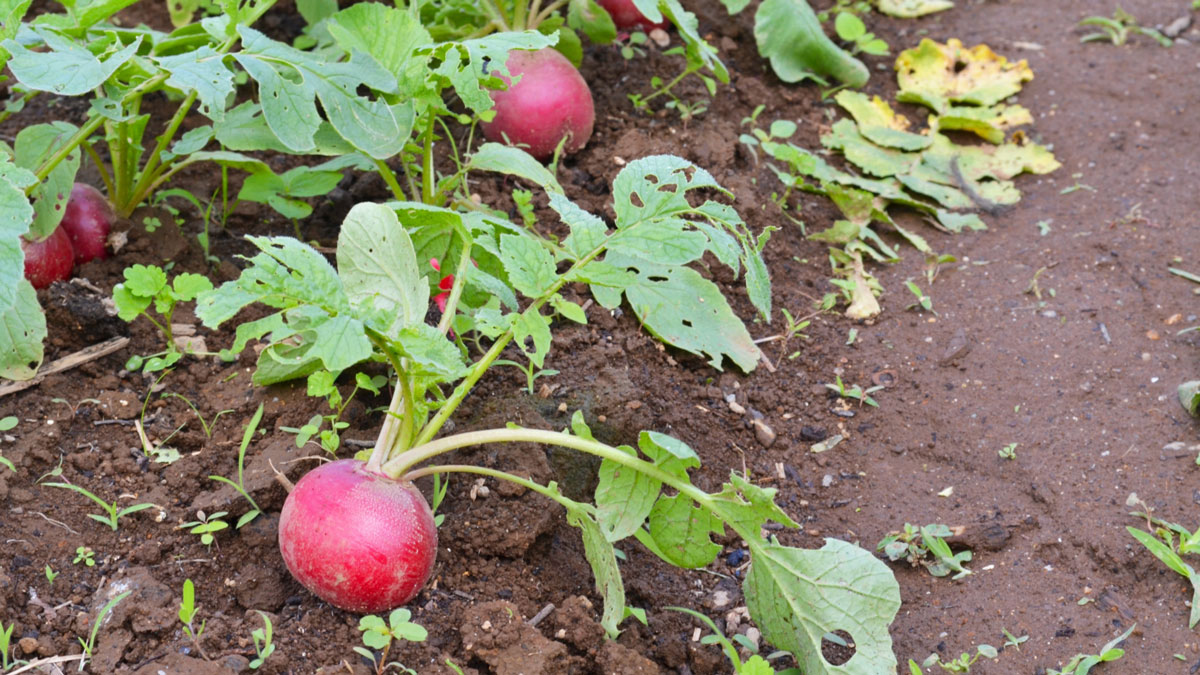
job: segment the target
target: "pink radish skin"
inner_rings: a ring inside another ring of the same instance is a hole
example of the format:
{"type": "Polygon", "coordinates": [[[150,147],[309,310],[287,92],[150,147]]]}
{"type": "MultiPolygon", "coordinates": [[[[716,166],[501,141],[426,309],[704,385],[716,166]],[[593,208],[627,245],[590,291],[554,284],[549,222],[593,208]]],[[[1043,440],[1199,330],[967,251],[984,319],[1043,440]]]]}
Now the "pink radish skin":
{"type": "Polygon", "coordinates": [[[495,142],[505,142],[522,147],[541,162],[549,159],[564,136],[569,138],[564,147],[564,153],[573,153],[584,147],[592,134],[594,122],[594,107],[590,90],[578,71],[562,54],[549,48],[536,51],[514,50],[509,52],[507,67],[510,74],[522,77],[507,90],[491,92],[496,114],[492,121],[482,125],[485,138],[495,142]]]}
{"type": "Polygon", "coordinates": [[[631,30],[640,29],[648,31],[657,28],[665,29],[668,25],[666,21],[655,23],[646,18],[636,6],[632,0],[597,0],[598,4],[608,12],[618,30],[631,30]]]}
{"type": "Polygon", "coordinates": [[[420,492],[411,484],[367,471],[362,460],[345,459],[324,464],[302,477],[287,498],[280,517],[279,540],[281,554],[293,577],[318,597],[341,609],[358,613],[381,613],[407,603],[420,591],[432,573],[437,547],[437,535],[431,510],[420,492]]]}
{"type": "Polygon", "coordinates": [[[84,183],[76,183],[73,187],[60,227],[69,235],[75,254],[75,264],[82,264],[95,259],[104,259],[109,256],[106,246],[114,216],[111,206],[106,199],[96,188],[84,183]]]}
{"type": "Polygon", "coordinates": [[[25,255],[24,268],[25,278],[37,289],[46,288],[55,281],[68,279],[73,271],[75,255],[69,237],[63,228],[59,227],[46,239],[35,242],[22,239],[22,246],[25,255]]]}

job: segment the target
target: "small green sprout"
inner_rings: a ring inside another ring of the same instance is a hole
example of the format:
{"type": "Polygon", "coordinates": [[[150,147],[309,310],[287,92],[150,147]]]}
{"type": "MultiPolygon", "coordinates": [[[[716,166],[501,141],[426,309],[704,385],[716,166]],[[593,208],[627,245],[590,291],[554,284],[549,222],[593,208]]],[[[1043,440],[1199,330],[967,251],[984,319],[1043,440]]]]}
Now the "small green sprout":
{"type": "Polygon", "coordinates": [[[197,520],[181,524],[177,529],[189,529],[190,533],[199,535],[202,543],[210,548],[215,539],[214,534],[228,528],[228,523],[221,519],[228,514],[224,511],[220,511],[206,515],[202,510],[196,512],[197,520]]]}
{"type": "Polygon", "coordinates": [[[906,560],[913,566],[921,563],[933,576],[941,577],[955,571],[954,581],[973,573],[962,565],[972,559],[972,552],[967,550],[954,554],[944,539],[953,535],[953,531],[945,524],[932,524],[919,528],[906,522],[903,532],[894,532],[883,538],[877,546],[877,550],[882,551],[891,561],[906,560]]]}
{"type": "Polygon", "coordinates": [[[1013,647],[1016,651],[1020,651],[1019,645],[1029,640],[1030,635],[1026,635],[1019,637],[1015,636],[1006,629],[1002,627],[1002,632],[1007,640],[1004,644],[1004,647],[1013,647]]]}
{"type": "Polygon", "coordinates": [[[1093,655],[1077,654],[1062,670],[1048,669],[1046,675],[1085,675],[1090,672],[1093,667],[1101,663],[1114,661],[1123,657],[1125,651],[1117,646],[1131,635],[1138,624],[1134,624],[1126,631],[1103,646],[1099,654],[1093,655]]]}
{"type": "Polygon", "coordinates": [[[256,518],[262,511],[258,504],[249,494],[244,485],[244,466],[245,454],[263,415],[263,406],[261,402],[258,408],[245,428],[239,448],[237,482],[221,476],[209,475],[209,479],[228,484],[240,493],[250,504],[252,509],[241,516],[235,525],[235,529],[239,529],[256,518]]]}
{"type": "Polygon", "coordinates": [[[393,666],[410,675],[417,675],[416,671],[405,667],[397,662],[387,662],[387,655],[394,638],[414,642],[423,642],[428,636],[427,629],[410,621],[411,613],[408,609],[395,609],[390,615],[387,622],[375,615],[364,616],[360,619],[359,630],[363,632],[363,644],[370,649],[355,646],[354,651],[371,661],[375,666],[376,672],[380,675],[388,668],[393,666]],[[378,660],[371,649],[381,651],[378,660]]]}
{"type": "Polygon", "coordinates": [[[95,567],[94,552],[90,547],[80,546],[76,550],[76,556],[73,561],[73,564],[78,564],[83,563],[88,567],[95,567]]]}
{"type": "Polygon", "coordinates": [[[49,584],[53,585],[54,581],[59,574],[59,573],[54,571],[48,563],[44,569],[45,576],[49,584]]]}
{"type": "Polygon", "coordinates": [[[140,316],[146,317],[162,334],[165,342],[165,350],[149,357],[135,356],[126,364],[127,370],[159,371],[174,365],[182,356],[172,334],[172,318],[178,303],[193,300],[202,292],[212,290],[212,284],[205,276],[191,273],[180,273],[169,285],[166,272],[161,267],[136,264],[123,270],[125,281],[116,285],[113,290],[113,299],[119,318],[130,323],[140,316]],[[156,320],[150,313],[151,303],[161,320],[156,320]]]}
{"type": "Polygon", "coordinates": [[[873,407],[878,407],[878,403],[868,394],[884,389],[882,385],[874,386],[864,390],[858,385],[847,388],[839,374],[836,378],[835,383],[826,383],[825,387],[837,393],[838,397],[857,400],[873,407]]]}
{"type": "Polygon", "coordinates": [[[195,592],[193,583],[190,578],[185,580],[183,587],[181,603],[178,613],[179,618],[183,624],[184,633],[190,638],[197,650],[205,660],[209,660],[200,643],[200,638],[205,630],[206,620],[202,621],[199,629],[195,629],[194,622],[197,611],[195,603],[195,592]]]}
{"type": "Polygon", "coordinates": [[[1016,449],[1019,444],[1017,443],[1009,443],[999,450],[998,454],[1000,458],[1011,460],[1016,460],[1016,449]]]}
{"type": "Polygon", "coordinates": [[[86,658],[80,660],[79,671],[83,671],[86,661],[91,658],[94,647],[97,634],[104,620],[117,604],[129,595],[133,591],[126,591],[108,601],[98,614],[93,624],[88,640],[84,642],[83,638],[77,638],[80,643],[85,654],[86,658]]]}
{"type": "Polygon", "coordinates": [[[276,650],[272,640],[273,636],[273,630],[272,623],[268,615],[262,611],[256,610],[264,622],[264,628],[254,629],[251,635],[253,640],[256,653],[256,658],[249,662],[249,667],[255,670],[262,666],[265,661],[276,650]]]}
{"type": "Polygon", "coordinates": [[[835,31],[840,39],[851,44],[852,53],[864,53],[877,56],[889,55],[889,45],[873,33],[867,31],[864,23],[857,15],[847,12],[843,12],[836,15],[835,22],[835,31]]]}
{"type": "MultiPolygon", "coordinates": [[[[8,431],[16,427],[18,423],[18,418],[14,416],[8,416],[0,419],[0,432],[8,431]]],[[[16,472],[16,469],[12,462],[0,455],[0,465],[6,466],[11,471],[16,472]]]]}
{"type": "Polygon", "coordinates": [[[89,517],[107,525],[114,531],[118,531],[118,522],[121,517],[156,506],[150,503],[139,503],[123,509],[118,509],[117,502],[109,503],[82,487],[68,483],[51,482],[43,485],[71,490],[85,496],[100,505],[108,515],[88,514],[89,517]]]}
{"type": "Polygon", "coordinates": [[[1131,34],[1138,34],[1153,38],[1162,46],[1168,48],[1172,46],[1173,42],[1156,29],[1140,26],[1136,18],[1118,6],[1111,18],[1093,15],[1087,17],[1079,22],[1078,26],[1094,26],[1100,30],[1081,37],[1080,42],[1101,41],[1107,41],[1116,46],[1121,46],[1125,44],[1131,34]]]}

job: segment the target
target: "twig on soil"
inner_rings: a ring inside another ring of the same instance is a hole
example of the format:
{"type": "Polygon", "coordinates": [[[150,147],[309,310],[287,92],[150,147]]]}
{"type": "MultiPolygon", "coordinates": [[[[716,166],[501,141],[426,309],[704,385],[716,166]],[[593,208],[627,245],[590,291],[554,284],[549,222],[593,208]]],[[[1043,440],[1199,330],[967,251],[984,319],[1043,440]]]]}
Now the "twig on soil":
{"type": "Polygon", "coordinates": [[[50,523],[61,527],[73,534],[78,536],[80,533],[64,523],[60,521],[50,518],[43,513],[34,511],[28,514],[39,516],[50,523]]]}
{"type": "Polygon", "coordinates": [[[370,440],[350,439],[345,439],[341,442],[347,446],[361,448],[369,448],[375,446],[375,441],[370,440]]]}
{"type": "Polygon", "coordinates": [[[74,353],[56,360],[45,367],[33,378],[29,380],[10,383],[0,387],[0,397],[27,389],[38,384],[50,375],[68,370],[102,357],[124,348],[131,340],[126,337],[116,337],[101,343],[87,347],[74,353]]]}
{"type": "Polygon", "coordinates": [[[549,603],[541,609],[537,614],[528,621],[528,625],[535,627],[554,611],[555,607],[554,603],[549,603]]]}
{"type": "Polygon", "coordinates": [[[16,670],[7,675],[16,675],[47,665],[85,659],[86,654],[78,654],[76,655],[69,655],[50,657],[35,660],[16,670]]]}

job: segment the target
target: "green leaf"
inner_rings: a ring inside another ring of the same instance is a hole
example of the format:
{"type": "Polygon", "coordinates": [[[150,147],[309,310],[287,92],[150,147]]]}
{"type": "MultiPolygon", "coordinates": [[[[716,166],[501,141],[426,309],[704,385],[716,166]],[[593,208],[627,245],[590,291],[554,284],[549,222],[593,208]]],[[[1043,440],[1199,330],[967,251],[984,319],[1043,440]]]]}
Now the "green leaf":
{"type": "Polygon", "coordinates": [[[583,324],[587,324],[587,319],[586,314],[580,305],[574,302],[565,299],[559,294],[555,294],[550,299],[550,303],[553,309],[562,316],[576,323],[583,324]]]}
{"type": "Polygon", "coordinates": [[[520,177],[540,186],[549,193],[562,194],[563,191],[556,177],[543,165],[522,149],[497,143],[484,143],[468,159],[465,169],[476,171],[490,171],[520,177]]]}
{"type": "MultiPolygon", "coordinates": [[[[74,149],[53,171],[35,187],[30,196],[33,201],[34,219],[29,228],[28,238],[36,240],[44,239],[52,234],[62,220],[80,164],[80,150],[74,149]]],[[[14,161],[18,166],[34,171],[54,152],[60,149],[77,130],[74,125],[64,122],[26,126],[16,136],[14,147],[14,161]]]]}
{"type": "Polygon", "coordinates": [[[193,301],[200,293],[212,290],[213,286],[210,280],[202,275],[191,273],[181,273],[175,277],[172,284],[174,297],[179,301],[193,301]]]}
{"type": "Polygon", "coordinates": [[[501,234],[500,239],[500,258],[512,286],[526,297],[538,298],[551,288],[557,279],[556,267],[553,257],[541,243],[531,237],[511,234],[501,234]]]}
{"type": "Polygon", "coordinates": [[[134,295],[151,299],[167,286],[167,275],[162,269],[156,266],[149,266],[136,264],[126,268],[123,272],[125,280],[124,285],[127,290],[134,295]]]}
{"type": "Polygon", "coordinates": [[[896,95],[897,101],[926,105],[940,114],[953,102],[987,106],[993,105],[1017,93],[1024,83],[1032,79],[1034,75],[1025,60],[1014,63],[994,53],[986,44],[966,49],[958,39],[951,38],[944,45],[925,37],[917,47],[902,52],[895,63],[900,91],[896,95]]]}
{"type": "Polygon", "coordinates": [[[3,47],[13,54],[8,63],[9,68],[20,82],[31,89],[49,92],[64,96],[78,96],[97,88],[136,53],[143,41],[140,36],[127,46],[120,49],[111,48],[99,58],[87,49],[52,29],[45,27],[37,27],[33,29],[51,51],[35,53],[13,39],[3,41],[3,47]]]}
{"type": "Polygon", "coordinates": [[[328,62],[273,40],[246,26],[237,26],[244,48],[233,56],[259,85],[259,96],[266,122],[277,138],[293,152],[309,151],[316,147],[315,136],[322,122],[315,104],[319,101],[327,119],[336,131],[357,149],[377,159],[389,158],[401,151],[411,135],[414,114],[409,104],[390,105],[382,99],[373,100],[358,96],[357,89],[361,85],[378,92],[393,92],[396,87],[395,78],[372,59],[357,52],[346,62],[328,62]]]}
{"type": "MultiPolygon", "coordinates": [[[[606,458],[601,463],[595,495],[596,519],[605,539],[610,542],[616,542],[634,534],[641,528],[658,498],[661,487],[660,482],[642,472],[626,467],[606,458]]],[[[636,457],[636,452],[628,446],[619,446],[617,449],[636,457]]]]}
{"type": "Polygon", "coordinates": [[[866,27],[862,20],[857,16],[848,12],[839,12],[835,19],[835,30],[840,39],[850,42],[854,41],[866,34],[866,27]]]}
{"type": "Polygon", "coordinates": [[[399,92],[410,95],[423,87],[427,65],[426,58],[415,55],[416,48],[433,43],[432,39],[415,14],[376,3],[359,3],[346,8],[331,16],[326,25],[331,37],[348,53],[358,51],[370,56],[397,80],[399,92]]]}
{"type": "MultiPolygon", "coordinates": [[[[267,150],[285,153],[296,153],[277,138],[262,114],[262,107],[254,101],[247,101],[226,112],[223,120],[214,121],[215,137],[227,149],[242,152],[262,151],[267,150]]],[[[327,121],[321,120],[313,137],[314,147],[302,153],[314,155],[339,156],[354,152],[355,148],[339,135],[327,121]]],[[[210,159],[217,161],[223,153],[212,153],[210,159]]]]}
{"type": "Polygon", "coordinates": [[[36,296],[36,292],[28,281],[21,279],[15,285],[15,297],[10,305],[0,313],[0,377],[16,380],[28,380],[35,375],[43,360],[43,342],[47,334],[45,318],[36,296]]]}
{"type": "Polygon", "coordinates": [[[617,626],[624,617],[625,601],[625,592],[614,549],[610,541],[595,520],[581,507],[569,508],[567,512],[568,523],[581,529],[585,555],[593,571],[597,591],[603,600],[603,609],[600,623],[610,638],[615,639],[619,633],[617,626]]]}
{"type": "Polygon", "coordinates": [[[709,510],[702,508],[686,495],[678,494],[670,497],[660,497],[655,503],[649,515],[649,531],[660,552],[668,561],[677,566],[692,569],[704,567],[711,563],[723,548],[711,540],[711,534],[722,534],[724,530],[722,521],[709,510]]]}
{"type": "Polygon", "coordinates": [[[1193,416],[1200,416],[1200,381],[1191,381],[1181,384],[1178,388],[1178,396],[1180,403],[1189,414],[1193,416]]]}
{"type": "Polygon", "coordinates": [[[397,344],[403,356],[409,360],[411,373],[422,375],[434,375],[446,381],[451,381],[462,377],[467,372],[461,351],[449,339],[434,327],[423,323],[418,323],[401,331],[397,339],[397,344]]]}
{"type": "Polygon", "coordinates": [[[226,55],[217,52],[210,46],[205,45],[176,55],[157,57],[157,63],[170,74],[165,84],[187,93],[195,92],[200,105],[200,111],[207,117],[215,122],[223,121],[227,106],[233,95],[235,88],[233,71],[223,63],[226,55]]]}
{"type": "Polygon", "coordinates": [[[825,147],[842,151],[847,159],[867,173],[875,176],[886,177],[907,173],[921,161],[924,154],[908,153],[878,145],[865,138],[860,132],[854,121],[847,119],[841,119],[832,126],[831,132],[822,136],[821,141],[825,147]]]}
{"type": "Polygon", "coordinates": [[[406,230],[401,226],[394,210],[384,205],[362,202],[354,206],[346,216],[338,238],[337,259],[338,271],[350,302],[360,313],[381,312],[391,320],[380,331],[394,339],[401,329],[423,322],[429,303],[429,286],[420,273],[412,242],[406,230]]]}
{"type": "Polygon", "coordinates": [[[928,14],[953,8],[954,4],[952,0],[878,0],[878,7],[879,11],[890,16],[905,18],[916,18],[928,14]]]}
{"type": "Polygon", "coordinates": [[[767,641],[792,653],[805,672],[857,674],[894,672],[897,666],[888,629],[900,606],[899,587],[887,565],[863,549],[843,541],[828,538],[824,546],[817,550],[798,549],[756,540],[750,542],[752,564],[743,587],[748,608],[767,641]],[[855,646],[855,653],[847,663],[835,666],[827,662],[820,653],[824,634],[838,630],[846,630],[855,646]]]}
{"type": "Polygon", "coordinates": [[[864,64],[834,44],[824,33],[816,16],[805,0],[763,0],[755,15],[755,34],[760,55],[769,60],[776,75],[783,81],[793,83],[812,78],[822,84],[826,83],[824,78],[831,77],[853,88],[863,87],[869,78],[869,72],[864,64]]]}
{"type": "Polygon", "coordinates": [[[144,296],[133,293],[124,283],[117,283],[113,289],[113,300],[118,313],[118,317],[124,321],[131,322],[143,312],[147,310],[153,298],[148,296],[144,296]]]}
{"type": "Polygon", "coordinates": [[[735,315],[717,286],[690,268],[660,265],[609,253],[605,262],[634,271],[639,276],[624,291],[635,315],[650,332],[667,344],[707,358],[714,368],[721,369],[722,358],[728,358],[746,372],[754,370],[761,355],[741,320],[735,315]]]}
{"type": "Polygon", "coordinates": [[[455,42],[447,42],[418,50],[418,54],[427,55],[440,62],[433,72],[451,86],[470,110],[476,113],[482,113],[492,109],[493,103],[484,83],[493,88],[501,87],[503,82],[498,75],[508,75],[505,65],[510,49],[538,50],[556,44],[558,34],[544,35],[536,31],[513,32],[507,31],[494,33],[481,38],[455,42]]]}
{"type": "Polygon", "coordinates": [[[708,172],[679,157],[668,155],[659,155],[642,158],[631,162],[618,174],[613,183],[613,198],[618,230],[646,220],[681,214],[691,209],[686,193],[691,190],[706,188],[723,190],[708,172]]]}
{"type": "Polygon", "coordinates": [[[549,328],[549,319],[538,312],[536,307],[530,307],[521,313],[513,325],[514,341],[518,347],[534,366],[541,369],[544,365],[544,360],[549,351],[551,344],[551,334],[549,328]]]}
{"type": "Polygon", "coordinates": [[[609,44],[617,38],[617,30],[610,15],[594,0],[570,0],[568,5],[567,18],[568,26],[585,34],[592,43],[602,45],[609,44]]]}
{"type": "Polygon", "coordinates": [[[605,243],[608,227],[601,219],[579,207],[563,195],[551,192],[548,197],[550,205],[559,215],[562,220],[570,229],[570,233],[563,242],[563,246],[576,259],[582,258],[605,243]]]}
{"type": "Polygon", "coordinates": [[[17,288],[24,279],[24,254],[21,245],[21,236],[27,232],[34,215],[33,207],[25,196],[21,184],[32,185],[35,181],[26,182],[25,177],[32,178],[32,174],[12,164],[7,158],[0,154],[0,313],[4,312],[16,302],[19,293],[24,293],[17,288]]]}

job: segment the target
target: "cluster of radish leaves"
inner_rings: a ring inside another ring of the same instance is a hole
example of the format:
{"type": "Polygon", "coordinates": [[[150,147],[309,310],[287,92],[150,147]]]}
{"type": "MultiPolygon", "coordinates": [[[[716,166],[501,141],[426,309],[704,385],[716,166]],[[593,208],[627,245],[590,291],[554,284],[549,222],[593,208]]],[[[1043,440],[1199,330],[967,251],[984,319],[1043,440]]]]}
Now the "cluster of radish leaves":
{"type": "Polygon", "coordinates": [[[209,7],[222,12],[166,34],[143,27],[123,28],[105,22],[130,0],[103,0],[59,14],[45,14],[21,24],[28,2],[18,5],[0,30],[1,54],[15,78],[13,99],[0,117],[8,117],[39,93],[91,97],[87,121],[78,127],[62,121],[23,128],[12,148],[0,147],[0,314],[11,330],[0,336],[0,376],[18,380],[33,377],[42,360],[45,321],[32,288],[22,278],[21,236],[38,241],[54,232],[84,154],[96,163],[117,214],[128,215],[183,169],[202,161],[249,173],[236,197],[223,202],[258,201],[295,220],[312,212],[304,199],[329,193],[349,167],[380,172],[399,200],[407,197],[401,178],[415,199],[429,203],[452,202],[465,172],[439,177],[433,167],[433,145],[447,115],[468,123],[471,117],[450,112],[443,93],[453,91],[471,113],[485,113],[493,105],[486,90],[502,85],[503,62],[509,48],[539,49],[556,39],[533,32],[499,34],[460,42],[435,43],[414,14],[373,3],[359,4],[327,17],[324,29],[330,40],[306,52],[271,39],[250,27],[275,0],[225,0],[209,7]],[[143,147],[150,116],[140,112],[143,99],[157,91],[181,101],[148,152],[143,147]],[[244,152],[270,151],[330,157],[329,161],[276,174],[267,163],[244,152]],[[258,97],[231,108],[237,83],[250,78],[257,84],[258,97]],[[180,134],[182,122],[195,107],[212,122],[180,134]],[[398,156],[404,169],[397,174],[385,161],[398,156]]]}
{"type": "Polygon", "coordinates": [[[552,179],[545,183],[551,206],[571,231],[560,243],[544,239],[528,230],[478,212],[461,212],[416,202],[360,204],[351,209],[340,231],[335,267],[313,248],[289,237],[250,237],[259,250],[238,279],[199,296],[196,314],[210,328],[231,320],[247,305],[264,304],[277,312],[237,326],[234,353],[256,338],[269,343],[260,355],[254,381],[262,384],[342,370],[371,361],[389,363],[396,377],[392,403],[374,448],[366,453],[368,468],[410,480],[437,473],[466,472],[514,481],[565,506],[569,522],[579,528],[604,606],[601,623],[613,637],[628,611],[614,544],[633,536],[668,563],[692,569],[710,565],[722,548],[711,539],[729,528],[746,541],[754,561],[744,581],[747,605],[769,641],[791,652],[811,672],[876,672],[895,667],[887,628],[899,606],[898,587],[886,565],[855,545],[831,539],[819,550],[794,549],[762,535],[765,522],[797,526],[774,502],[774,493],[734,473],[718,493],[707,493],[692,485],[688,473],[699,465],[698,455],[682,441],[656,432],[641,432],[636,446],[611,447],[595,440],[579,412],[563,432],[510,427],[438,437],[440,430],[477,382],[509,346],[540,367],[550,348],[553,319],[587,321],[583,310],[560,292],[569,283],[586,284],[602,307],[616,307],[625,299],[648,329],[674,346],[707,355],[716,366],[726,358],[748,370],[758,358],[753,343],[718,288],[687,265],[708,253],[736,270],[744,269],[748,293],[759,311],[768,312],[769,284],[759,253],[766,237],[753,238],[733,209],[712,199],[693,206],[698,191],[721,190],[708,173],[676,157],[654,156],[631,162],[613,181],[616,221],[613,229],[563,196],[552,179]],[[482,466],[427,464],[443,453],[472,445],[529,441],[575,449],[603,459],[594,504],[565,498],[554,483],[544,485],[482,466]],[[432,282],[426,255],[457,248],[459,257],[447,310],[437,328],[425,322],[432,282]],[[844,666],[830,666],[820,654],[823,635],[842,629],[854,636],[857,654],[844,666]],[[491,345],[471,362],[466,334],[482,335],[491,345]]]}

